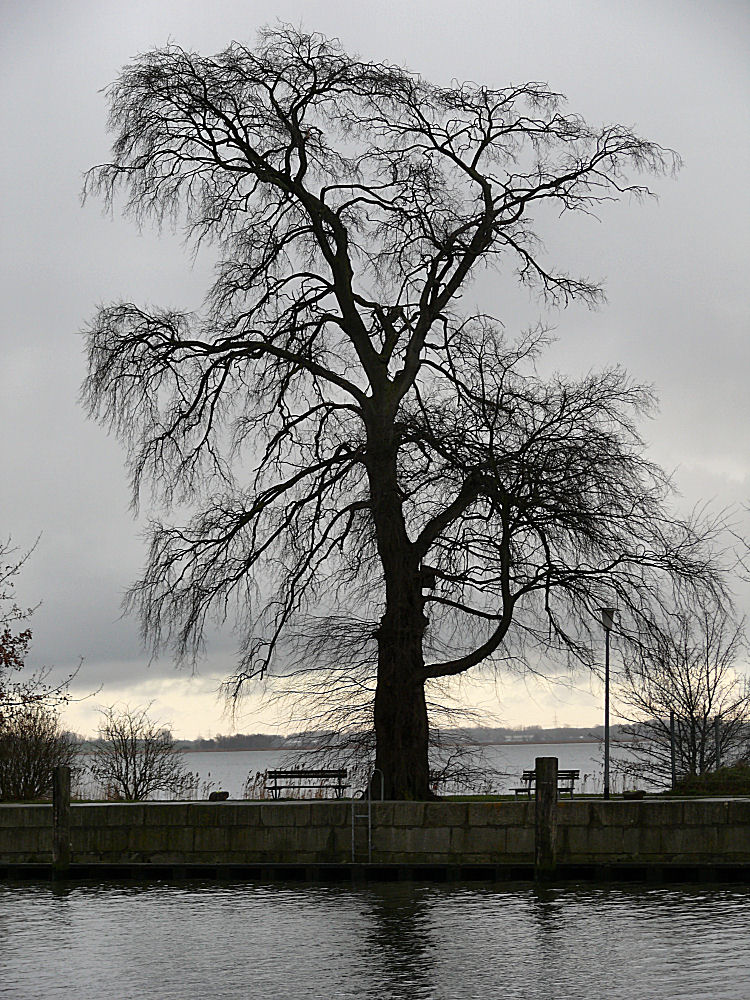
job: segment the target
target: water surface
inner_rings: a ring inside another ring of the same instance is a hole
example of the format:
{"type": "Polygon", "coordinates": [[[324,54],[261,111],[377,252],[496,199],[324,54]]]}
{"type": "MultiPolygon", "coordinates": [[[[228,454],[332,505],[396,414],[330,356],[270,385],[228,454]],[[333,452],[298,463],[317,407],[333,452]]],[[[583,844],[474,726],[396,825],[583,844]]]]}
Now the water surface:
{"type": "Polygon", "coordinates": [[[357,888],[319,885],[185,883],[179,884],[111,884],[81,885],[0,885],[0,995],[26,1000],[74,997],[78,1000],[246,998],[402,1000],[459,1000],[503,998],[510,1000],[652,1000],[722,1000],[750,1000],[750,889],[718,887],[566,887],[538,890],[527,885],[493,886],[396,883],[357,888]]]}
{"type": "MultiPolygon", "coordinates": [[[[473,791],[493,791],[504,795],[518,785],[523,771],[534,768],[536,756],[557,756],[561,769],[579,769],[580,780],[576,787],[576,792],[589,793],[600,792],[602,788],[603,768],[601,746],[595,743],[537,744],[506,744],[480,746],[474,765],[487,772],[486,782],[481,782],[479,787],[464,787],[460,781],[443,790],[444,795],[473,791]]],[[[268,750],[206,751],[189,752],[184,755],[185,768],[195,775],[196,787],[192,798],[207,798],[210,790],[221,789],[229,791],[231,798],[244,798],[246,779],[269,769],[288,766],[288,750],[268,750]]],[[[85,797],[102,797],[102,790],[89,775],[84,775],[77,793],[85,797]]],[[[622,786],[622,777],[613,766],[612,789],[617,792],[622,786]]],[[[627,752],[618,746],[617,753],[627,752]]],[[[304,751],[298,754],[304,762],[304,751]]]]}

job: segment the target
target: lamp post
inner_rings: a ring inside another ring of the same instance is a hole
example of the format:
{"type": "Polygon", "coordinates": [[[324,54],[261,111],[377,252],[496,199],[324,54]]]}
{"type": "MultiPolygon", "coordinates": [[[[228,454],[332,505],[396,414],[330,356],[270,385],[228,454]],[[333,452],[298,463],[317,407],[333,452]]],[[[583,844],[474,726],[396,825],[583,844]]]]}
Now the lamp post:
{"type": "Polygon", "coordinates": [[[605,735],[604,758],[604,788],[603,792],[605,801],[610,798],[610,730],[609,711],[610,689],[610,633],[613,627],[616,613],[616,608],[600,608],[601,623],[605,632],[605,703],[604,726],[605,735]]]}

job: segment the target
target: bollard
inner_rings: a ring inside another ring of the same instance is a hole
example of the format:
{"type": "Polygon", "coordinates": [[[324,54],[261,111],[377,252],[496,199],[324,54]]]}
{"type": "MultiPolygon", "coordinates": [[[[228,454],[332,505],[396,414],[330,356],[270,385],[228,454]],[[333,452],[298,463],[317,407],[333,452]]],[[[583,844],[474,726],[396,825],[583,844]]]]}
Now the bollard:
{"type": "Polygon", "coordinates": [[[558,760],[556,757],[538,757],[535,762],[535,877],[541,879],[553,877],[556,869],[558,760]]]}
{"type": "Polygon", "coordinates": [[[71,770],[69,766],[61,765],[53,768],[53,835],[52,858],[53,870],[57,873],[64,873],[69,869],[71,855],[70,808],[71,770]]]}

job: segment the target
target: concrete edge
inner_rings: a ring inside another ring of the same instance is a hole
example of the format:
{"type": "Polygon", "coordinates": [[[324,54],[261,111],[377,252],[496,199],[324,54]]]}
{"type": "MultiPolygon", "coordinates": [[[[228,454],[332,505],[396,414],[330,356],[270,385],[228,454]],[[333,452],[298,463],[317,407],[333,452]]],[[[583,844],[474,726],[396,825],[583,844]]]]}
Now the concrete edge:
{"type": "MultiPolygon", "coordinates": [[[[0,882],[117,880],[160,881],[180,882],[194,880],[235,881],[350,882],[490,882],[535,881],[534,864],[430,864],[256,863],[246,864],[72,863],[66,871],[59,871],[50,864],[18,863],[1,863],[0,882]]],[[[750,883],[750,863],[738,864],[612,863],[559,864],[553,873],[548,873],[545,882],[561,882],[708,883],[750,883]]]]}

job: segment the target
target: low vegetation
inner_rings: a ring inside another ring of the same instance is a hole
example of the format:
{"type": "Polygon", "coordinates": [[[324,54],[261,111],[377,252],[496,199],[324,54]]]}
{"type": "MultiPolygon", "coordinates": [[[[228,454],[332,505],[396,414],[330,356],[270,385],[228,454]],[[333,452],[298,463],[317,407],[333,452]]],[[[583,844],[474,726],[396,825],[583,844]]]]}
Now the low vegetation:
{"type": "Polygon", "coordinates": [[[18,707],[0,718],[0,801],[28,801],[38,799],[50,794],[54,768],[59,765],[65,765],[75,768],[79,749],[73,737],[62,730],[56,710],[40,703],[18,707]]]}
{"type": "Polygon", "coordinates": [[[689,775],[679,780],[674,789],[674,794],[681,795],[750,795],[750,762],[741,762],[731,766],[723,767],[717,770],[699,775],[689,775]]]}

